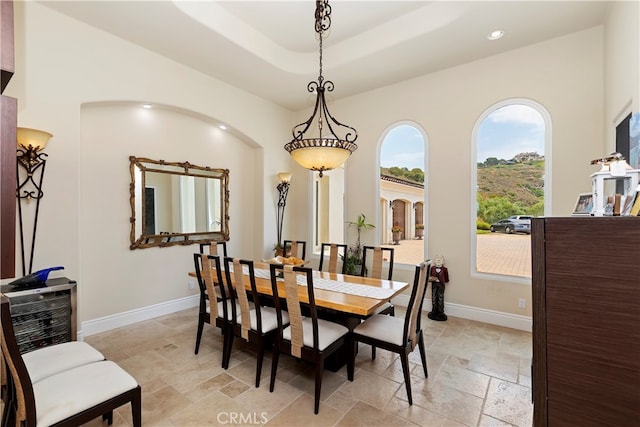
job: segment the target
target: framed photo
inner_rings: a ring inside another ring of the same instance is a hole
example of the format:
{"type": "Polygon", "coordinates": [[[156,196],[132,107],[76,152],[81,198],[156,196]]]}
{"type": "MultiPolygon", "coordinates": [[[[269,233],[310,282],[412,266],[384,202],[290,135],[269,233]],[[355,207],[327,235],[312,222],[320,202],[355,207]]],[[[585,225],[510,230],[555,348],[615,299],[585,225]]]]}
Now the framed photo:
{"type": "Polygon", "coordinates": [[[581,193],[578,197],[572,215],[575,216],[590,215],[593,209],[593,198],[592,193],[581,193]]]}

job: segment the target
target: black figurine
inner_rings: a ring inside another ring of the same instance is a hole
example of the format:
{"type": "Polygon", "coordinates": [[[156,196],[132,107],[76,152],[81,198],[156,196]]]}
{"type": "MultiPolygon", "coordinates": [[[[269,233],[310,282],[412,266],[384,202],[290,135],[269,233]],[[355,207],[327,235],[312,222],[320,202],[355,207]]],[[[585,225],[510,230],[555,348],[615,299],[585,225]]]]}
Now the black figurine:
{"type": "Polygon", "coordinates": [[[434,259],[434,264],[430,268],[428,281],[431,282],[432,288],[432,311],[428,313],[428,318],[438,321],[446,321],[447,317],[444,311],[444,299],[445,283],[449,283],[448,269],[444,265],[444,257],[441,255],[436,255],[434,259]]]}

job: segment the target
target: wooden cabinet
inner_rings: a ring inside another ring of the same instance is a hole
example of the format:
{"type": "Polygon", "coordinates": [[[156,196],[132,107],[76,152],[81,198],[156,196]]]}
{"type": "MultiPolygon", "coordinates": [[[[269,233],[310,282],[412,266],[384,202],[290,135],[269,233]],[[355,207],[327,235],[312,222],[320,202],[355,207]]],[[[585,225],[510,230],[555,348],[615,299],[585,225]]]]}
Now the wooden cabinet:
{"type": "Polygon", "coordinates": [[[640,217],[564,217],[559,218],[536,218],[532,220],[533,359],[532,388],[534,403],[534,426],[623,426],[640,425],[640,217]]]}
{"type": "Polygon", "coordinates": [[[17,100],[2,94],[13,75],[15,67],[14,48],[14,31],[13,2],[8,0],[0,0],[0,7],[0,142],[0,199],[2,210],[0,225],[0,246],[2,250],[0,254],[0,279],[15,277],[16,209],[16,137],[17,115],[17,100]]]}

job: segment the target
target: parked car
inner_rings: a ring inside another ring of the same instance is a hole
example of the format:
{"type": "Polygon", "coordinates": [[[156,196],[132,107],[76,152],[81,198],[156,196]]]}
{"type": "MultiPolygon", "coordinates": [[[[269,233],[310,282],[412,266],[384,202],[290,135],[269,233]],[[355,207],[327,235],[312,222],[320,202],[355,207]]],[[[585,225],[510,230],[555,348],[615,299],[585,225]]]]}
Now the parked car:
{"type": "Polygon", "coordinates": [[[508,219],[503,219],[495,223],[490,226],[490,232],[504,232],[508,234],[515,233],[520,233],[531,234],[531,226],[530,219],[520,219],[506,218],[508,219]]]}
{"type": "Polygon", "coordinates": [[[529,222],[532,218],[532,216],[530,215],[513,215],[508,218],[508,219],[523,220],[529,220],[529,222]]]}

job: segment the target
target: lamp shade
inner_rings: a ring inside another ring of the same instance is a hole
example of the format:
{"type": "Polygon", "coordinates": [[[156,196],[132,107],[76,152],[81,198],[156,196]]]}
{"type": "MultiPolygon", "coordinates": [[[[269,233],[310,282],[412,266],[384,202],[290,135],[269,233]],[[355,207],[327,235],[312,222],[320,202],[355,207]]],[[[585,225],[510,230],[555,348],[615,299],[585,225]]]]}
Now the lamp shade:
{"type": "Polygon", "coordinates": [[[279,173],[278,174],[278,178],[279,178],[281,182],[290,182],[292,175],[291,173],[287,172],[281,172],[279,173]]]}
{"type": "Polygon", "coordinates": [[[335,147],[328,147],[316,146],[312,147],[298,148],[290,153],[296,162],[306,169],[323,172],[322,171],[331,170],[343,164],[352,153],[347,149],[335,147]]]}
{"type": "Polygon", "coordinates": [[[49,140],[53,135],[48,132],[35,129],[17,127],[17,144],[25,149],[32,149],[36,151],[40,151],[45,147],[49,140]]]}

